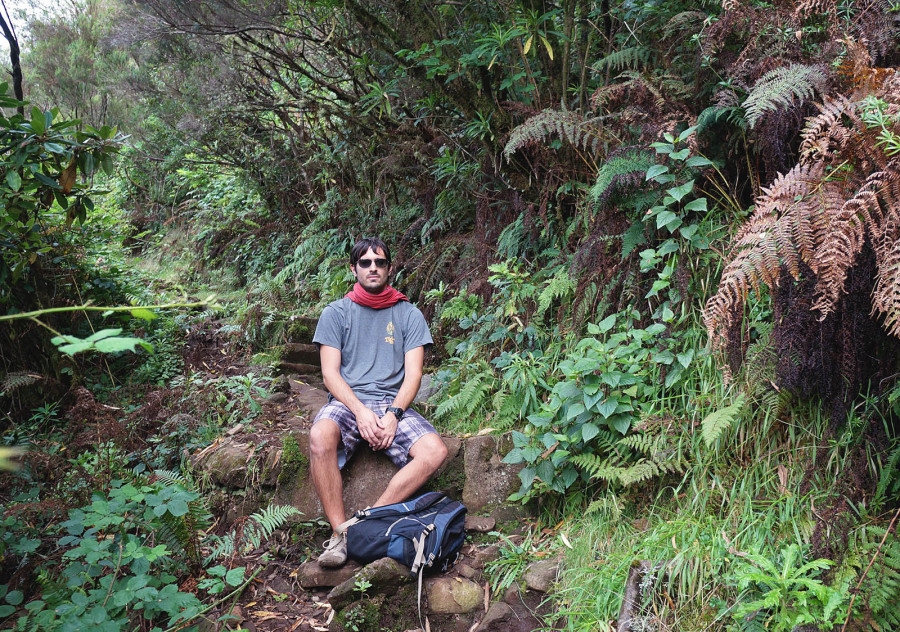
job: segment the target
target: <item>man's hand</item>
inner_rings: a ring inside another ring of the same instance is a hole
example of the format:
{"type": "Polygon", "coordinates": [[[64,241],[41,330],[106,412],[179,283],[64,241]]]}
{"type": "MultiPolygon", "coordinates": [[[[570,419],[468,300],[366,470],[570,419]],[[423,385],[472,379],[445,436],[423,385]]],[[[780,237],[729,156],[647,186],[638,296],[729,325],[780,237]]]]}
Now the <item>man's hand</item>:
{"type": "Polygon", "coordinates": [[[388,412],[378,421],[378,425],[380,440],[377,444],[370,444],[374,450],[382,450],[388,448],[393,442],[395,436],[399,421],[392,412],[388,412]]]}
{"type": "Polygon", "coordinates": [[[380,426],[380,421],[378,417],[372,410],[362,406],[359,410],[355,411],[356,422],[362,438],[374,449],[379,449],[375,447],[380,444],[382,432],[380,426]]]}

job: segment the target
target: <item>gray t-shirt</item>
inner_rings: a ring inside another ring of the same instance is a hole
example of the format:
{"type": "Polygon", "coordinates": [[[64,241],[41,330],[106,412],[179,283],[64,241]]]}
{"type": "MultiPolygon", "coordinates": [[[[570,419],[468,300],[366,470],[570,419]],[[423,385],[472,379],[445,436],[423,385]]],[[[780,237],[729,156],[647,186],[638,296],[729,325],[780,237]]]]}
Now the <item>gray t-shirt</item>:
{"type": "Polygon", "coordinates": [[[321,314],[313,339],[314,344],[338,348],[341,352],[341,375],[359,399],[386,399],[395,397],[405,377],[404,362],[406,352],[416,348],[433,344],[425,319],[419,309],[406,301],[401,301],[389,308],[375,309],[360,305],[345,297],[328,305],[321,314]]]}

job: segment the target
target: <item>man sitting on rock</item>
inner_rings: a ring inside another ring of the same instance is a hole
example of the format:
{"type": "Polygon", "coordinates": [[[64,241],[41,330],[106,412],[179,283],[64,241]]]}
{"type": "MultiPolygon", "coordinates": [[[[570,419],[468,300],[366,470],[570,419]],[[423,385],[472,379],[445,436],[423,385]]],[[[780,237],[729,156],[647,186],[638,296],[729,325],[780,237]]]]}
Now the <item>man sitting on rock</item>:
{"type": "Polygon", "coordinates": [[[415,492],[442,464],[447,454],[446,446],[431,424],[415,411],[408,409],[419,389],[422,375],[425,348],[433,343],[422,313],[402,294],[387,284],[392,269],[390,251],[380,238],[366,238],[356,243],[350,252],[350,270],[358,280],[352,291],[323,309],[313,340],[319,347],[323,379],[331,397],[315,418],[310,435],[310,468],[313,482],[333,532],[318,560],[320,566],[330,568],[342,566],[347,558],[346,534],[339,527],[346,519],[340,469],[353,454],[361,439],[367,442],[373,450],[383,450],[399,469],[373,506],[380,506],[403,501],[415,492]]]}

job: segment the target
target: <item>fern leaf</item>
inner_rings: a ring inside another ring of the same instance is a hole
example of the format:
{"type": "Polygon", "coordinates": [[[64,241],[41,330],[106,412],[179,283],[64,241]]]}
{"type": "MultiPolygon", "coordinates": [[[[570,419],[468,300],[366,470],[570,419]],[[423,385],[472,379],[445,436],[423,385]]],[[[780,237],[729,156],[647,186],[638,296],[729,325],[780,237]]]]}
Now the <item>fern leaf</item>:
{"type": "Polygon", "coordinates": [[[6,374],[0,384],[0,396],[8,395],[18,389],[38,382],[44,379],[41,375],[25,371],[17,371],[6,374]]]}
{"type": "Polygon", "coordinates": [[[789,66],[777,68],[763,75],[754,86],[743,104],[747,114],[746,118],[751,128],[767,113],[790,106],[796,97],[801,101],[812,98],[816,92],[823,93],[827,83],[827,75],[821,67],[801,64],[793,64],[789,66]]]}
{"type": "Polygon", "coordinates": [[[597,71],[601,72],[605,71],[620,72],[626,69],[636,70],[643,66],[647,65],[651,56],[651,50],[645,46],[639,45],[635,45],[614,51],[597,61],[593,66],[597,71]]]}
{"type": "Polygon", "coordinates": [[[566,268],[561,267],[556,272],[546,283],[538,298],[536,314],[544,314],[550,306],[553,301],[559,299],[569,299],[575,290],[575,285],[566,268]]]}
{"type": "Polygon", "coordinates": [[[598,205],[602,206],[617,189],[624,183],[635,185],[643,182],[647,170],[656,162],[650,152],[639,150],[631,150],[621,155],[610,157],[598,170],[597,179],[590,191],[590,195],[598,205]]]}
{"type": "Polygon", "coordinates": [[[508,162],[515,152],[524,147],[534,145],[545,138],[554,134],[576,146],[588,150],[597,151],[602,129],[600,125],[601,117],[586,118],[574,112],[546,109],[532,117],[511,131],[510,137],[504,149],[504,154],[508,162]]]}
{"type": "Polygon", "coordinates": [[[744,407],[745,397],[742,392],[733,404],[718,410],[706,416],[701,423],[702,436],[708,448],[712,445],[728,427],[732,425],[744,407]]]}

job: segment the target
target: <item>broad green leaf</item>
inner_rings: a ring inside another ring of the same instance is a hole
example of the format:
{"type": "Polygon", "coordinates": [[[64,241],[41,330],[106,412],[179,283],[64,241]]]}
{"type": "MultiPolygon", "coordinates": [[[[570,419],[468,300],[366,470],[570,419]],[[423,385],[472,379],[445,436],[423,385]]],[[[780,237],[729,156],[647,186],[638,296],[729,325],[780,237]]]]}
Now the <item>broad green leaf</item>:
{"type": "Polygon", "coordinates": [[[584,442],[588,442],[599,434],[600,430],[598,426],[593,423],[589,422],[584,424],[583,424],[581,429],[582,435],[582,439],[584,442]]]}
{"type": "Polygon", "coordinates": [[[570,420],[575,419],[579,415],[585,412],[585,405],[581,402],[574,402],[568,406],[566,414],[566,420],[570,420]]]}
{"type": "Polygon", "coordinates": [[[645,180],[650,180],[664,173],[668,172],[669,168],[665,165],[658,164],[652,166],[648,169],[646,173],[645,180]]]}
{"type": "Polygon", "coordinates": [[[631,426],[631,416],[627,415],[616,415],[606,420],[609,427],[623,435],[626,435],[631,426]]]}
{"type": "Polygon", "coordinates": [[[11,190],[16,191],[20,190],[21,184],[21,178],[17,171],[10,169],[6,171],[6,180],[11,190]]]}
{"type": "Polygon", "coordinates": [[[601,404],[597,408],[597,412],[601,415],[606,418],[614,413],[618,404],[618,400],[611,397],[606,400],[601,404]]]}
{"type": "Polygon", "coordinates": [[[673,197],[676,201],[680,201],[689,193],[693,190],[694,184],[694,180],[692,179],[679,186],[668,189],[666,192],[673,197]]]}
{"type": "Polygon", "coordinates": [[[609,331],[615,324],[616,318],[616,314],[611,314],[596,325],[600,333],[605,333],[609,331]]]}
{"type": "Polygon", "coordinates": [[[114,336],[117,336],[122,333],[122,328],[107,328],[96,332],[84,340],[95,342],[107,338],[114,336]]]}
{"type": "Polygon", "coordinates": [[[656,225],[657,229],[665,227],[672,233],[682,222],[681,218],[672,211],[666,210],[658,214],[656,220],[656,225]]]}
{"type": "Polygon", "coordinates": [[[685,163],[686,166],[691,167],[700,167],[713,165],[714,163],[708,159],[702,156],[691,156],[685,163]]]}
{"type": "Polygon", "coordinates": [[[503,463],[512,464],[517,464],[523,462],[524,458],[523,458],[521,449],[517,448],[513,448],[502,460],[503,463]]]}
{"type": "Polygon", "coordinates": [[[690,151],[688,147],[673,153],[670,156],[671,159],[681,161],[685,160],[689,155],[690,151]]]}
{"type": "Polygon", "coordinates": [[[702,197],[691,201],[684,205],[683,209],[687,211],[698,211],[703,212],[707,211],[707,199],[702,197]]]}
{"type": "Polygon", "coordinates": [[[245,567],[237,567],[227,572],[225,576],[225,582],[231,586],[238,586],[244,581],[245,567]]]}
{"type": "Polygon", "coordinates": [[[80,341],[80,342],[63,345],[59,347],[59,351],[68,355],[73,356],[76,354],[93,348],[93,343],[85,341],[80,341]]]}
{"type": "Polygon", "coordinates": [[[143,342],[141,339],[132,337],[110,337],[94,343],[96,350],[102,353],[115,353],[125,351],[135,351],[135,346],[143,342]]]}
{"type": "Polygon", "coordinates": [[[39,135],[44,133],[46,129],[46,120],[43,112],[38,107],[32,107],[31,114],[31,127],[34,132],[39,135]]]}

